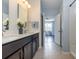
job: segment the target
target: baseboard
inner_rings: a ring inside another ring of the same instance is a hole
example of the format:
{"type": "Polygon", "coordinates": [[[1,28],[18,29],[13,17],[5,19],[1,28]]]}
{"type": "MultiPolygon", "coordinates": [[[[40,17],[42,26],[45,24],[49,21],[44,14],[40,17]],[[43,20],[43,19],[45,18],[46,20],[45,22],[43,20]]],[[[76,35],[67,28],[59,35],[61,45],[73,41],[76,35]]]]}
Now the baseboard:
{"type": "Polygon", "coordinates": [[[76,58],[76,54],[72,52],[69,52],[74,56],[72,57],[76,58]]]}
{"type": "Polygon", "coordinates": [[[70,52],[62,52],[65,54],[70,54],[70,52]]]}
{"type": "Polygon", "coordinates": [[[60,47],[60,43],[59,45],[58,43],[54,41],[55,44],[60,47]]]}
{"type": "Polygon", "coordinates": [[[72,52],[62,52],[65,54],[70,54],[76,59],[76,55],[72,52]]]}

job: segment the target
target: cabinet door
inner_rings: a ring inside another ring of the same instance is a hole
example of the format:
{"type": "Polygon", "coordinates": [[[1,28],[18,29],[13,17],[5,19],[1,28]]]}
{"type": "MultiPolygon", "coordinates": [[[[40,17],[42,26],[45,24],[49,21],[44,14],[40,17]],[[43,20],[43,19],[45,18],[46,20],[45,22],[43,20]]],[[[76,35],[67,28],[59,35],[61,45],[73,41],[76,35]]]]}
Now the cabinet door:
{"type": "Polygon", "coordinates": [[[34,57],[36,50],[36,41],[37,40],[33,39],[33,54],[32,54],[34,57]]]}
{"type": "Polygon", "coordinates": [[[24,59],[32,59],[32,43],[30,43],[24,47],[24,59]]]}
{"type": "Polygon", "coordinates": [[[36,47],[37,45],[36,50],[38,50],[39,46],[39,38],[36,38],[36,47]]]}
{"type": "Polygon", "coordinates": [[[21,56],[21,50],[19,50],[19,51],[15,53],[11,56],[8,58],[6,59],[22,59],[21,56]]]}

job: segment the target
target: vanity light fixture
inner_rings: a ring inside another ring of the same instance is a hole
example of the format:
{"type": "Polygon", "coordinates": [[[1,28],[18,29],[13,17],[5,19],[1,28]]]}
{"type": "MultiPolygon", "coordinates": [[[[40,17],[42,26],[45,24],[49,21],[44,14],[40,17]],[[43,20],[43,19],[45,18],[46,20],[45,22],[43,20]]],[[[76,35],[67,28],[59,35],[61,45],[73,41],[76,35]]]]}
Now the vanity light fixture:
{"type": "Polygon", "coordinates": [[[20,3],[21,1],[22,0],[17,0],[17,3],[20,3]]]}
{"type": "Polygon", "coordinates": [[[28,5],[28,8],[31,8],[31,5],[26,1],[25,0],[25,4],[28,5]]]}
{"type": "Polygon", "coordinates": [[[22,0],[24,2],[27,0],[22,0]]]}
{"type": "Polygon", "coordinates": [[[28,2],[28,1],[23,0],[23,1],[27,6],[28,4],[28,8],[31,8],[31,6],[28,2]]]}
{"type": "Polygon", "coordinates": [[[17,3],[21,4],[19,5],[25,4],[29,7],[27,8],[31,8],[31,5],[27,2],[29,1],[23,0],[17,0],[17,3]]]}
{"type": "Polygon", "coordinates": [[[32,5],[28,4],[28,8],[31,8],[31,6],[32,5]]]}
{"type": "Polygon", "coordinates": [[[29,2],[25,1],[25,4],[28,5],[28,3],[29,2]]]}

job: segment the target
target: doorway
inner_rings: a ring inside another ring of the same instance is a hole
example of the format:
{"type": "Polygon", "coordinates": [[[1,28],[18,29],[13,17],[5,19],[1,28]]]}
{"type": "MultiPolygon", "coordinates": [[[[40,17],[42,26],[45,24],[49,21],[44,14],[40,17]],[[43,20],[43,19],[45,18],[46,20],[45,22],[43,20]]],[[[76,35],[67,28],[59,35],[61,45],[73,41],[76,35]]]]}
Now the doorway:
{"type": "Polygon", "coordinates": [[[48,20],[46,21],[45,19],[44,24],[44,37],[50,37],[54,38],[54,21],[50,21],[48,20]]]}
{"type": "Polygon", "coordinates": [[[42,15],[42,28],[41,26],[42,30],[41,28],[42,32],[41,30],[42,34],[41,33],[42,36],[42,46],[44,46],[44,41],[46,37],[48,37],[52,38],[53,42],[60,46],[61,48],[62,46],[62,22],[61,15],[59,13],[56,18],[52,19],[45,19],[42,15]]]}

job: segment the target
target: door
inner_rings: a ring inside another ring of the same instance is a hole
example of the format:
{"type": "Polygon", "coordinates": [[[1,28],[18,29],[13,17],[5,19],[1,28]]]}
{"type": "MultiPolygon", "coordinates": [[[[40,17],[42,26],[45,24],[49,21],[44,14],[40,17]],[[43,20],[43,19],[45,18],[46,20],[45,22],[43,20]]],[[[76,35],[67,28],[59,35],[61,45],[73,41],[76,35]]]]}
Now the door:
{"type": "Polygon", "coordinates": [[[32,43],[30,43],[28,44],[24,47],[24,59],[32,59],[32,43]]]}
{"type": "Polygon", "coordinates": [[[6,59],[22,59],[22,52],[21,54],[22,50],[20,50],[18,51],[8,58],[6,59]]]}
{"type": "Polygon", "coordinates": [[[70,19],[69,24],[70,22],[69,26],[70,25],[69,29],[70,31],[69,30],[70,34],[69,36],[70,40],[70,52],[75,55],[73,56],[76,56],[76,3],[72,3],[74,4],[70,7],[70,12],[69,16],[70,14],[70,19]]]}
{"type": "Polygon", "coordinates": [[[33,50],[32,54],[34,57],[36,50],[36,39],[34,37],[33,42],[33,50]]]}
{"type": "Polygon", "coordinates": [[[60,14],[58,14],[55,19],[55,40],[56,44],[61,45],[62,44],[60,39],[61,37],[60,38],[61,30],[61,25],[60,27],[61,23],[60,14]]]}
{"type": "Polygon", "coordinates": [[[37,46],[36,50],[38,50],[39,46],[39,35],[36,39],[36,46],[37,46]]]}

